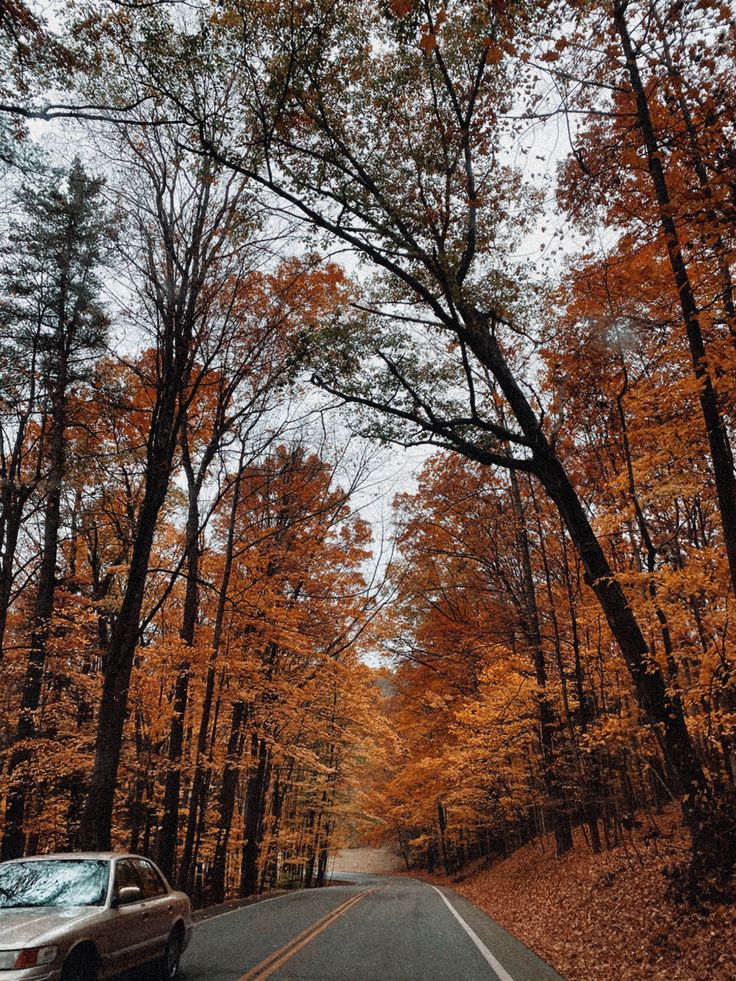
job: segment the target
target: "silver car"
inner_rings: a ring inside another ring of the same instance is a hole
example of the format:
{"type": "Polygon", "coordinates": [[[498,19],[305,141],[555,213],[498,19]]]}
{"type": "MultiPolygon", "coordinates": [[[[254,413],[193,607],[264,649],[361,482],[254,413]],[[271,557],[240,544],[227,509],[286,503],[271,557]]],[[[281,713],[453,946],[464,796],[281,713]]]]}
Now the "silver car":
{"type": "Polygon", "coordinates": [[[153,861],[138,856],[114,853],[74,853],[39,856],[0,863],[0,981],[97,981],[154,961],[162,981],[178,979],[180,956],[190,941],[192,926],[190,901],[184,893],[173,890],[153,861]]]}

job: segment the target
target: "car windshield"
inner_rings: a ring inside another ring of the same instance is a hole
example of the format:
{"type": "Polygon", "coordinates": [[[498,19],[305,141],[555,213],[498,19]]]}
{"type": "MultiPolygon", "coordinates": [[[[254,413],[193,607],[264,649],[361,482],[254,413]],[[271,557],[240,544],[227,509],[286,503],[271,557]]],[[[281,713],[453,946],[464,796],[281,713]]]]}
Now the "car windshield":
{"type": "Polygon", "coordinates": [[[55,907],[104,905],[108,882],[109,862],[101,860],[92,860],[58,859],[58,860],[0,863],[0,908],[25,907],[55,907]]]}

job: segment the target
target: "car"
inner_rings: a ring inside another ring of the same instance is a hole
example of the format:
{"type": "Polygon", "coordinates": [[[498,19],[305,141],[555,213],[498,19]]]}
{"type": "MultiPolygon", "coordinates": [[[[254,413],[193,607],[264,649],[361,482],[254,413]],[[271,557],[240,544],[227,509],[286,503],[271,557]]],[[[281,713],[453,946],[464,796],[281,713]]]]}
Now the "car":
{"type": "Polygon", "coordinates": [[[162,872],[152,861],[139,855],[105,852],[42,855],[0,862],[0,981],[100,981],[126,971],[153,962],[162,981],[175,981],[180,975],[180,958],[192,935],[191,903],[184,893],[172,889],[162,872]]]}

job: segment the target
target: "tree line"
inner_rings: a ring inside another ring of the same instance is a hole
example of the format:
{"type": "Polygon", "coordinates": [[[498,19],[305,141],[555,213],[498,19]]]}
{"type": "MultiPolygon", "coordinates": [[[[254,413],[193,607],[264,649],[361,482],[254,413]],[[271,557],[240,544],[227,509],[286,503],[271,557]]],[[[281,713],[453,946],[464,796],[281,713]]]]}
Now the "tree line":
{"type": "Polygon", "coordinates": [[[327,446],[309,445],[284,403],[300,334],[314,317],[327,316],[344,286],[339,270],[288,257],[264,269],[258,221],[241,180],[177,159],[171,136],[159,129],[142,139],[121,133],[114,158],[125,179],[117,194],[76,160],[67,173],[53,172],[22,191],[3,246],[2,357],[0,473],[2,477],[0,620],[3,673],[3,858],[44,850],[116,845],[155,854],[169,876],[202,900],[255,892],[278,882],[320,883],[357,748],[362,744],[370,699],[356,651],[371,606],[362,571],[371,531],[350,509],[350,488],[337,475],[341,462],[327,446]],[[110,296],[113,276],[121,295],[110,296]]]}
{"type": "MultiPolygon", "coordinates": [[[[474,481],[481,523],[494,525],[494,506],[504,515],[496,537],[470,544],[451,583],[438,575],[436,547],[454,568],[455,551],[417,535],[412,511],[442,527],[431,499],[401,503],[401,542],[414,567],[401,581],[411,638],[432,630],[431,657],[462,661],[464,697],[499,697],[493,671],[517,680],[530,727],[501,738],[512,756],[530,754],[522,799],[533,791],[562,851],[568,845],[571,815],[587,824],[593,842],[610,799],[644,802],[646,786],[678,801],[691,836],[692,860],[683,875],[686,892],[729,879],[736,861],[729,711],[731,682],[729,601],[736,583],[736,486],[732,453],[734,16],[729,4],[614,0],[606,4],[409,0],[381,2],[229,0],[217,6],[91,4],[66,47],[83,98],[73,105],[33,103],[3,96],[15,119],[77,114],[135,134],[176,124],[173,158],[188,154],[286,219],[310,226],[314,241],[349,250],[363,261],[350,292],[300,334],[298,359],[318,389],[353,407],[354,426],[365,436],[405,445],[427,444],[450,454],[439,467],[457,477],[457,501],[474,481]],[[446,602],[471,606],[453,611],[459,625],[473,611],[469,592],[454,588],[475,565],[475,584],[492,609],[509,602],[491,644],[483,632],[457,660],[434,618],[446,602]],[[568,149],[552,188],[530,179],[528,128],[551,120],[565,130],[568,149]],[[522,255],[555,208],[585,247],[566,246],[564,272],[540,259],[533,269],[522,255]],[[607,746],[624,715],[631,719],[623,789],[613,795],[609,781],[619,762],[593,763],[601,730],[607,746]],[[430,580],[415,595],[424,562],[430,580]],[[522,641],[527,667],[515,660],[522,641]]],[[[135,658],[141,602],[134,584],[112,629],[102,697],[113,740],[98,739],[82,831],[87,842],[105,840],[126,708],[122,699],[135,658]]],[[[193,326],[161,296],[163,357],[157,367],[151,451],[166,469],[191,389],[175,390],[193,326]]],[[[162,504],[153,479],[140,507],[155,518],[162,504]]],[[[408,646],[400,672],[423,686],[408,646]]],[[[449,820],[441,797],[431,807],[443,835],[449,820]]],[[[51,43],[38,42],[39,60],[58,66],[51,43]]],[[[197,268],[217,238],[196,243],[197,268]]],[[[449,738],[470,745],[460,734],[465,702],[449,738]]],[[[19,29],[7,42],[12,55],[25,36],[19,29]]],[[[185,701],[189,687],[184,666],[177,687],[185,701]]]]}

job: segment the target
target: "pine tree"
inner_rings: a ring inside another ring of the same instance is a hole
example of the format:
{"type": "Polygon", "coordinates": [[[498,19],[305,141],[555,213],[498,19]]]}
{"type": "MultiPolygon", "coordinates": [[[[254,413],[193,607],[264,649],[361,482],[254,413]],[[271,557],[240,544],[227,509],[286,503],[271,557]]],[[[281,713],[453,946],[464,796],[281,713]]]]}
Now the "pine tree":
{"type": "MultiPolygon", "coordinates": [[[[34,715],[40,703],[50,620],[53,612],[66,459],[70,394],[83,379],[105,338],[108,321],[100,300],[101,284],[97,274],[110,233],[100,179],[89,176],[76,158],[62,187],[57,175],[52,175],[39,190],[25,189],[19,197],[21,216],[10,232],[0,276],[5,296],[0,311],[0,327],[4,336],[3,361],[13,367],[2,383],[4,400],[11,400],[18,373],[25,377],[30,409],[37,415],[41,434],[37,472],[43,519],[43,533],[28,655],[16,735],[19,745],[10,759],[11,775],[30,758],[25,742],[35,735],[34,715]]],[[[11,786],[6,803],[6,821],[2,847],[3,858],[19,856],[23,851],[24,786],[11,786]]],[[[2,598],[7,608],[13,569],[9,546],[14,546],[23,511],[12,499],[25,491],[10,484],[4,490],[16,507],[2,513],[14,519],[16,525],[5,529],[2,598]]],[[[30,412],[20,416],[28,424],[30,412]]]]}

